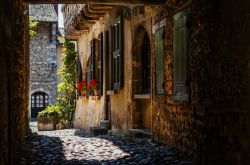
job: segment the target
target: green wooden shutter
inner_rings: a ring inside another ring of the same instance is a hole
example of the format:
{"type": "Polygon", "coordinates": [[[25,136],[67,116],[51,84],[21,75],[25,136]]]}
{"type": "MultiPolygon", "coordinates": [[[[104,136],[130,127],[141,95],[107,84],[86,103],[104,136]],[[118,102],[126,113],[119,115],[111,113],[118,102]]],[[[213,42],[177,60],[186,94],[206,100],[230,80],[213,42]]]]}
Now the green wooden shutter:
{"type": "Polygon", "coordinates": [[[113,79],[112,81],[113,75],[112,62],[113,60],[112,51],[111,51],[113,46],[112,44],[113,40],[112,39],[113,25],[110,29],[110,31],[106,31],[105,34],[105,44],[106,52],[105,50],[106,56],[106,78],[107,84],[106,82],[107,86],[106,85],[107,89],[108,90],[112,90],[113,88],[113,79]]]}
{"type": "Polygon", "coordinates": [[[102,95],[103,92],[102,91],[103,87],[102,89],[103,85],[103,69],[102,71],[103,65],[103,33],[100,33],[98,36],[99,45],[98,58],[98,94],[101,95],[102,95]]]}
{"type": "MultiPolygon", "coordinates": [[[[86,71],[86,84],[87,86],[90,85],[91,73],[91,54],[88,60],[86,71]]],[[[86,94],[89,95],[88,91],[86,94]]]]}
{"type": "Polygon", "coordinates": [[[91,79],[95,79],[95,55],[96,57],[95,51],[96,43],[96,39],[93,39],[91,43],[91,63],[90,67],[91,75],[91,79]]]}
{"type": "Polygon", "coordinates": [[[122,48],[123,42],[122,37],[123,39],[122,30],[122,24],[121,17],[118,17],[115,22],[114,24],[113,33],[112,31],[113,37],[113,72],[114,76],[113,77],[114,82],[113,86],[114,90],[118,90],[122,87],[123,83],[123,63],[122,48]]]}
{"type": "Polygon", "coordinates": [[[189,31],[187,25],[188,24],[189,12],[188,10],[184,10],[174,15],[174,89],[175,99],[178,100],[186,100],[188,99],[186,82],[187,80],[187,66],[188,58],[187,60],[188,50],[188,46],[187,48],[189,31]]]}
{"type": "Polygon", "coordinates": [[[156,94],[164,94],[164,60],[164,27],[161,28],[157,30],[155,34],[155,64],[156,82],[156,94]]]}

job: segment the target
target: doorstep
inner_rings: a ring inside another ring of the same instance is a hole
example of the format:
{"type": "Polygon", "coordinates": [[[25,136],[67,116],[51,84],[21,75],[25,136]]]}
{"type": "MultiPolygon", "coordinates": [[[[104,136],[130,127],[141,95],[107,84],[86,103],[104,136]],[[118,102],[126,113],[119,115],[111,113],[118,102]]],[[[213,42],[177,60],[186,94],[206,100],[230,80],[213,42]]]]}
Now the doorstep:
{"type": "Polygon", "coordinates": [[[151,138],[152,137],[151,130],[146,128],[139,128],[135,129],[128,129],[129,133],[129,134],[131,137],[140,138],[151,138]]]}
{"type": "Polygon", "coordinates": [[[92,137],[94,137],[100,135],[104,135],[108,134],[108,129],[106,127],[100,126],[91,126],[90,129],[90,133],[92,137]]]}

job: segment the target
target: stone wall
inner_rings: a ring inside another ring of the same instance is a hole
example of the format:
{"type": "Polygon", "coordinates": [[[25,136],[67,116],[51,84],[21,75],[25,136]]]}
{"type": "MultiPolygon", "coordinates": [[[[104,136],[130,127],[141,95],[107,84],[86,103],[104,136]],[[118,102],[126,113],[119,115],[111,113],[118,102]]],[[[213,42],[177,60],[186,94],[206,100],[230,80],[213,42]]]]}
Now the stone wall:
{"type": "Polygon", "coordinates": [[[37,34],[31,37],[30,44],[30,94],[31,96],[34,92],[38,92],[40,90],[45,93],[49,95],[49,105],[53,105],[56,103],[57,85],[57,74],[56,70],[57,64],[56,49],[56,41],[51,41],[51,27],[53,22],[42,22],[40,21],[37,28],[36,29],[37,34]]]}
{"type": "Polygon", "coordinates": [[[18,150],[21,145],[24,136],[28,129],[28,113],[27,109],[28,105],[28,82],[29,78],[28,71],[28,42],[29,44],[28,35],[28,6],[23,4],[22,0],[18,0],[14,1],[0,1],[0,19],[1,25],[0,29],[1,33],[0,38],[0,85],[0,109],[1,113],[0,118],[0,165],[6,165],[13,164],[16,151],[18,150]]]}
{"type": "Polygon", "coordinates": [[[43,92],[47,94],[49,98],[49,105],[53,105],[56,103],[57,89],[57,48],[56,33],[57,15],[53,5],[51,4],[41,4],[37,5],[29,5],[29,9],[30,13],[29,14],[33,20],[39,22],[35,30],[36,34],[30,37],[30,43],[30,86],[29,97],[30,95],[29,104],[29,110],[31,116],[31,95],[37,92],[43,92]]]}
{"type": "Polygon", "coordinates": [[[190,155],[196,164],[226,164],[249,164],[249,122],[247,118],[249,119],[249,81],[249,57],[248,53],[249,45],[249,18],[249,2],[245,1],[240,3],[233,1],[205,1],[196,0],[187,2],[181,1],[167,1],[164,6],[158,8],[154,20],[155,24],[166,17],[166,32],[165,45],[166,49],[165,60],[166,81],[165,89],[167,92],[165,96],[153,95],[153,137],[155,141],[161,142],[176,147],[190,155]],[[189,68],[188,70],[190,77],[189,95],[191,99],[187,102],[175,102],[173,99],[173,14],[187,7],[191,7],[191,38],[189,60],[189,68]]]}

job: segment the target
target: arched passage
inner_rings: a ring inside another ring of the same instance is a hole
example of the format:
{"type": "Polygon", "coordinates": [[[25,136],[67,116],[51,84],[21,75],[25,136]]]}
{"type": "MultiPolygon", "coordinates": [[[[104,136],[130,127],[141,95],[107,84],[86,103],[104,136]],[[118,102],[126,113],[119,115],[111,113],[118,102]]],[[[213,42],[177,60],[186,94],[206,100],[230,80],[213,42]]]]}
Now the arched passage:
{"type": "Polygon", "coordinates": [[[133,54],[132,61],[133,59],[132,66],[132,70],[133,68],[132,74],[133,84],[132,82],[133,88],[133,93],[135,101],[134,100],[135,105],[135,109],[133,110],[132,115],[133,128],[146,128],[151,129],[152,117],[152,112],[150,96],[151,90],[151,74],[150,51],[150,39],[148,34],[146,30],[143,26],[139,25],[137,28],[134,35],[133,48],[132,52],[133,54]]]}
{"type": "Polygon", "coordinates": [[[150,70],[150,40],[148,35],[144,27],[143,26],[139,26],[136,31],[135,33],[133,45],[133,82],[135,82],[134,85],[134,94],[149,94],[150,92],[150,75],[151,77],[150,70]]]}

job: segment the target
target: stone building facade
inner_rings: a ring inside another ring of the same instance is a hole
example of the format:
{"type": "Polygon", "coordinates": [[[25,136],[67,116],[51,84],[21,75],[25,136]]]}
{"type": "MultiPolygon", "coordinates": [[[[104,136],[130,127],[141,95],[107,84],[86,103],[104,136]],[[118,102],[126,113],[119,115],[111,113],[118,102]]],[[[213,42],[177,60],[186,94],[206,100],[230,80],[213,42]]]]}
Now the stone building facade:
{"type": "MultiPolygon", "coordinates": [[[[250,160],[250,134],[250,113],[249,109],[250,105],[249,97],[250,91],[250,60],[249,56],[250,34],[249,12],[250,4],[249,0],[241,0],[240,3],[233,0],[216,0],[206,1],[202,0],[182,1],[167,0],[162,2],[160,6],[154,5],[153,7],[151,28],[164,26],[165,33],[162,37],[165,46],[164,73],[164,94],[158,95],[151,93],[152,109],[152,136],[154,140],[176,147],[190,154],[197,164],[212,165],[236,165],[249,164],[250,160]],[[187,24],[190,32],[188,67],[188,74],[186,84],[187,88],[174,88],[174,48],[175,23],[174,18],[179,19],[177,13],[187,8],[191,9],[191,21],[187,24]],[[173,97],[175,89],[189,94],[181,96],[173,97]],[[183,98],[182,102],[176,100],[183,98]]],[[[1,112],[0,119],[0,164],[5,165],[17,164],[14,160],[16,152],[21,146],[23,138],[27,132],[28,106],[29,59],[28,21],[28,6],[26,2],[49,3],[49,0],[11,0],[0,2],[0,33],[0,108],[1,112]]],[[[115,1],[111,0],[103,1],[96,0],[87,2],[125,5],[124,9],[133,8],[129,4],[141,3],[142,6],[144,1],[122,0],[115,1]]],[[[149,32],[151,47],[151,52],[155,52],[155,46],[154,38],[160,41],[159,35],[155,37],[153,31],[149,32]]],[[[90,96],[77,101],[102,102],[97,98],[90,96]]],[[[125,131],[128,124],[122,124],[125,119],[115,123],[124,127],[114,126],[125,131]]],[[[86,2],[85,0],[62,0],[62,2],[69,3],[86,2]]],[[[126,97],[114,92],[113,97],[115,101],[126,97]]],[[[125,113],[124,118],[129,117],[128,112],[123,112],[124,105],[121,105],[121,113],[125,113]]],[[[82,32],[77,27],[75,34],[82,36],[82,32]]],[[[151,85],[153,92],[155,79],[153,76],[151,85]]],[[[114,114],[111,118],[112,126],[116,118],[114,114]]],[[[153,75],[156,68],[152,66],[150,71],[153,75]]],[[[127,35],[134,39],[134,32],[127,35]]],[[[131,47],[125,47],[132,55],[131,47]]],[[[107,116],[100,116],[96,121],[107,116]]],[[[129,61],[123,66],[129,66],[129,61]]],[[[158,85],[159,92],[163,92],[158,85]]],[[[150,0],[145,2],[157,2],[150,0]]],[[[99,19],[91,22],[99,22],[99,19]]],[[[113,103],[113,111],[116,112],[113,103]]],[[[153,53],[151,58],[155,59],[153,53]]],[[[85,66],[82,64],[83,72],[85,66]]]]}
{"type": "Polygon", "coordinates": [[[37,34],[33,36],[31,36],[30,41],[30,93],[29,107],[30,111],[30,118],[36,118],[38,110],[40,111],[49,105],[53,105],[56,103],[57,89],[57,42],[56,38],[57,22],[57,14],[56,10],[52,4],[45,5],[41,4],[39,5],[30,5],[30,15],[34,21],[38,21],[38,25],[35,30],[37,34]]]}
{"type": "MultiPolygon", "coordinates": [[[[243,123],[247,124],[247,119],[243,117],[249,107],[243,104],[247,99],[247,92],[240,89],[248,89],[246,81],[241,80],[247,80],[246,75],[238,77],[240,73],[246,71],[246,55],[242,52],[241,60],[233,53],[228,51],[222,36],[231,34],[232,26],[226,33],[223,29],[228,25],[228,20],[223,18],[233,17],[233,14],[228,11],[224,2],[210,2],[202,3],[198,0],[192,1],[173,1],[169,0],[159,6],[150,6],[146,5],[134,6],[87,5],[65,5],[63,9],[65,20],[65,36],[78,41],[78,49],[81,66],[81,79],[86,80],[88,85],[91,78],[99,82],[99,96],[80,96],[76,102],[75,126],[90,130],[94,126],[98,126],[110,121],[112,133],[125,133],[136,130],[150,130],[153,140],[178,148],[192,158],[196,164],[231,164],[231,160],[237,164],[247,164],[249,145],[246,141],[249,136],[249,128],[245,127],[243,123]],[[241,62],[240,67],[235,68],[229,73],[229,66],[236,61],[241,62]],[[232,80],[237,77],[237,83],[232,80]],[[239,131],[239,127],[245,130],[239,131]]],[[[248,26],[247,22],[241,27],[243,31],[248,26]]]]}

